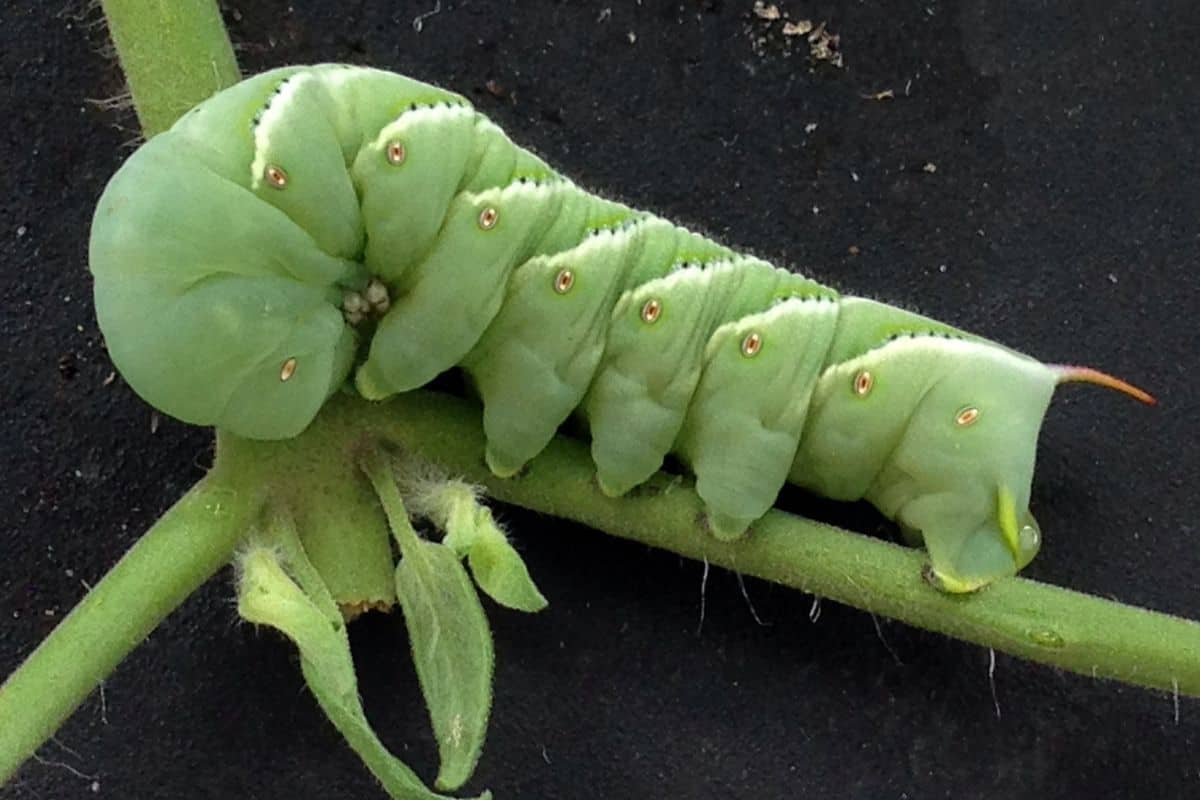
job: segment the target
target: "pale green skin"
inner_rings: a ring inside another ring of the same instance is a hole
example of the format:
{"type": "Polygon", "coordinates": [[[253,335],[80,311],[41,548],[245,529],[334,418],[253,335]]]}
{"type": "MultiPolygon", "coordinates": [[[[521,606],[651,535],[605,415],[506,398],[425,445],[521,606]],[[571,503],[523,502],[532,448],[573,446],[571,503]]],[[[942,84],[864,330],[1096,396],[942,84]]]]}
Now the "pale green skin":
{"type": "Polygon", "coordinates": [[[904,310],[850,296],[734,251],[644,212],[588,194],[510,140],[459,96],[393,73],[336,65],[278,70],[253,77],[207,100],[134,154],[111,181],[96,210],[90,249],[97,313],[113,360],[135,391],[166,414],[252,438],[280,439],[301,433],[329,396],[349,381],[369,400],[421,387],[450,367],[463,367],[483,400],[488,464],[500,476],[516,474],[574,413],[587,420],[601,488],[620,495],[646,481],[672,452],[692,469],[713,532],[724,539],[741,535],[770,508],[787,480],[838,500],[866,499],[927,545],[938,586],[951,591],[969,591],[1017,571],[1035,555],[1040,538],[1028,508],[1037,434],[1059,376],[1036,360],[904,310]],[[349,325],[341,311],[343,292],[362,289],[373,275],[387,284],[392,306],[377,323],[349,325]],[[286,171],[287,186],[277,189],[264,177],[271,164],[286,171]],[[393,141],[405,146],[401,164],[387,158],[393,141]],[[967,406],[980,412],[972,425],[956,421],[967,406]],[[642,312],[651,300],[662,310],[651,323],[642,312]],[[749,356],[743,349],[751,333],[762,346],[749,356]],[[871,374],[870,391],[854,389],[863,372],[871,374]],[[568,291],[556,285],[564,269],[574,278],[568,291]],[[498,215],[492,228],[479,223],[488,208],[498,215]],[[287,360],[295,359],[294,373],[280,380],[287,360]]]}

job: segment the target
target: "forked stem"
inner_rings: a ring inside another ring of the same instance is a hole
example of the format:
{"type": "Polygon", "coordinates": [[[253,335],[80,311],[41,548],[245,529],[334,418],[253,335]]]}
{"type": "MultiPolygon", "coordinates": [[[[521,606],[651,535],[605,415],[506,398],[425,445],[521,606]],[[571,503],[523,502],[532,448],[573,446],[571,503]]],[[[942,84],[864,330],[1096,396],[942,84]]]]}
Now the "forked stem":
{"type": "MultiPolygon", "coordinates": [[[[0,688],[0,786],[15,772],[134,647],[141,643],[158,623],[231,558],[234,548],[260,507],[262,484],[235,480],[229,473],[214,469],[171,508],[134,546],[0,688]]],[[[190,107],[241,78],[232,47],[215,0],[101,0],[105,15],[145,136],[162,132],[190,107]]]]}
{"type": "Polygon", "coordinates": [[[215,469],[166,512],[140,539],[0,687],[0,786],[11,776],[140,642],[176,607],[230,560],[244,532],[252,525],[262,504],[262,492],[249,483],[237,488],[215,469]]]}

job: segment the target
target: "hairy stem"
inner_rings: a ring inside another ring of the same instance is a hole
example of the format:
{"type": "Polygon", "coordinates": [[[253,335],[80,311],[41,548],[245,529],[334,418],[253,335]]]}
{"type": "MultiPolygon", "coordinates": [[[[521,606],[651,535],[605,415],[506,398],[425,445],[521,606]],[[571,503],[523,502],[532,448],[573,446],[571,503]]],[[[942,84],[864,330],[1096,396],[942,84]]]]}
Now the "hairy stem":
{"type": "Polygon", "coordinates": [[[169,509],[0,687],[0,786],[18,769],[135,646],[139,644],[183,600],[226,563],[262,505],[262,492],[255,488],[237,488],[216,469],[169,509]]]}
{"type": "Polygon", "coordinates": [[[419,538],[413,527],[398,488],[390,459],[378,448],[373,448],[362,460],[361,467],[372,484],[400,549],[402,558],[422,558],[419,538]]]}
{"type": "MultiPolygon", "coordinates": [[[[331,436],[345,442],[378,437],[485,486],[496,499],[579,522],[609,533],[785,585],[987,647],[1082,674],[1200,697],[1200,623],[1020,578],[1003,580],[975,594],[954,596],[935,591],[921,577],[924,553],[780,512],[769,513],[744,540],[730,543],[717,542],[699,523],[703,506],[690,485],[663,480],[629,498],[609,499],[598,490],[586,444],[558,438],[515,479],[495,479],[484,465],[480,408],[473,403],[425,391],[407,394],[380,405],[340,396],[329,403],[315,426],[292,444],[302,446],[331,436]]],[[[237,450],[229,437],[221,437],[226,448],[237,450]]]]}
{"type": "Polygon", "coordinates": [[[238,81],[240,74],[230,41],[214,0],[101,0],[111,35],[131,92],[144,135],[148,138],[168,128],[183,113],[219,90],[238,81]]]}
{"type": "MultiPolygon", "coordinates": [[[[137,644],[144,640],[163,618],[230,559],[235,546],[261,506],[262,488],[233,488],[261,486],[261,480],[234,481],[229,471],[214,470],[163,516],[0,687],[0,784],[4,783],[137,644]]],[[[110,31],[146,137],[167,129],[180,114],[241,76],[215,0],[101,0],[110,31]]]]}

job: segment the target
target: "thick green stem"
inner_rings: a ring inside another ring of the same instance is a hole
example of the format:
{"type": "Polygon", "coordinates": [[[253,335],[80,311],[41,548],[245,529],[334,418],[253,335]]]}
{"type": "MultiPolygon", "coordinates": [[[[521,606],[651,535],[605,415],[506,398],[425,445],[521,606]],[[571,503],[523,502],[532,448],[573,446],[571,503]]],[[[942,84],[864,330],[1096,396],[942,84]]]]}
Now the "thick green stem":
{"type": "MultiPolygon", "coordinates": [[[[242,482],[239,491],[227,472],[213,471],[167,512],[100,582],[0,688],[0,784],[4,783],[109,673],[170,612],[227,561],[260,505],[261,481],[242,482]]],[[[241,78],[232,47],[214,0],[102,0],[103,10],[146,137],[164,130],[193,105],[241,78]]]]}
{"type": "Polygon", "coordinates": [[[168,128],[183,113],[217,91],[238,81],[240,74],[230,41],[214,0],[101,0],[109,29],[131,92],[144,135],[148,138],[168,128]]]}
{"type": "MultiPolygon", "coordinates": [[[[689,484],[663,479],[629,498],[605,498],[594,482],[594,469],[585,444],[559,438],[516,479],[503,480],[493,477],[482,461],[484,442],[478,405],[428,392],[415,392],[378,405],[341,396],[330,402],[315,426],[294,443],[306,447],[329,447],[331,442],[381,438],[483,485],[495,498],[541,512],[582,522],[596,529],[789,586],[997,650],[1087,675],[1200,697],[1200,623],[1018,578],[1001,581],[978,593],[955,597],[935,590],[920,577],[925,555],[917,551],[778,512],[769,513],[743,541],[722,544],[699,525],[702,504],[689,484]]],[[[235,439],[221,438],[232,454],[240,449],[235,439]]]]}
{"type": "Polygon", "coordinates": [[[85,597],[0,688],[0,786],[16,771],[137,644],[141,643],[163,619],[206,580],[230,560],[235,547],[261,507],[262,490],[245,483],[238,490],[216,470],[200,482],[171,508],[85,597]]]}

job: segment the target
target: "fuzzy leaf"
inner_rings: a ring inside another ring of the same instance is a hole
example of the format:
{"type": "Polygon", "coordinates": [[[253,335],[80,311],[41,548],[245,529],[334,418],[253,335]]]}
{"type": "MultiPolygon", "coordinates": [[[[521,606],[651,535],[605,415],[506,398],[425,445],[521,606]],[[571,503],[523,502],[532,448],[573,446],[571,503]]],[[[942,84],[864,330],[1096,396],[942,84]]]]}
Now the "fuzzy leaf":
{"type": "Polygon", "coordinates": [[[426,494],[433,497],[433,520],[446,531],[443,543],[460,556],[467,558],[473,577],[481,589],[498,603],[509,608],[532,613],[544,609],[549,604],[533,581],[524,562],[495,521],[490,509],[480,503],[468,486],[457,481],[446,481],[438,491],[426,489],[426,494]]]}
{"type": "Polygon", "coordinates": [[[466,485],[456,481],[447,481],[437,496],[438,503],[433,521],[446,533],[442,543],[454,550],[461,558],[467,556],[478,537],[478,513],[481,507],[474,494],[466,485]]]}
{"type": "Polygon", "coordinates": [[[495,523],[489,509],[480,507],[476,516],[476,534],[468,552],[468,558],[471,572],[482,590],[500,604],[510,608],[530,613],[537,612],[547,607],[548,603],[533,581],[522,558],[495,523]]]}
{"type": "MultiPolygon", "coordinates": [[[[293,579],[284,568],[276,549],[256,546],[244,554],[241,559],[238,606],[241,616],[251,622],[276,628],[292,639],[300,651],[302,672],[311,691],[330,720],[379,781],[393,800],[451,800],[429,790],[409,767],[389,753],[372,729],[361,706],[349,644],[344,625],[323,584],[315,585],[319,578],[294,540],[284,540],[281,548],[298,580],[293,579]]],[[[490,793],[485,792],[478,800],[490,800],[490,793]]]]}
{"type": "Polygon", "coordinates": [[[441,789],[456,789],[470,777],[480,756],[490,711],[494,655],[491,633],[477,594],[458,555],[448,546],[423,540],[409,541],[396,571],[396,589],[410,637],[415,666],[437,739],[441,764],[436,784],[441,789]]]}
{"type": "Polygon", "coordinates": [[[480,755],[490,711],[494,658],[492,637],[478,596],[457,551],[446,544],[430,542],[416,535],[397,485],[391,458],[378,447],[365,454],[361,465],[374,487],[402,554],[395,575],[397,597],[406,621],[417,674],[429,710],[441,761],[436,786],[450,790],[461,786],[472,774],[480,755]]]}

